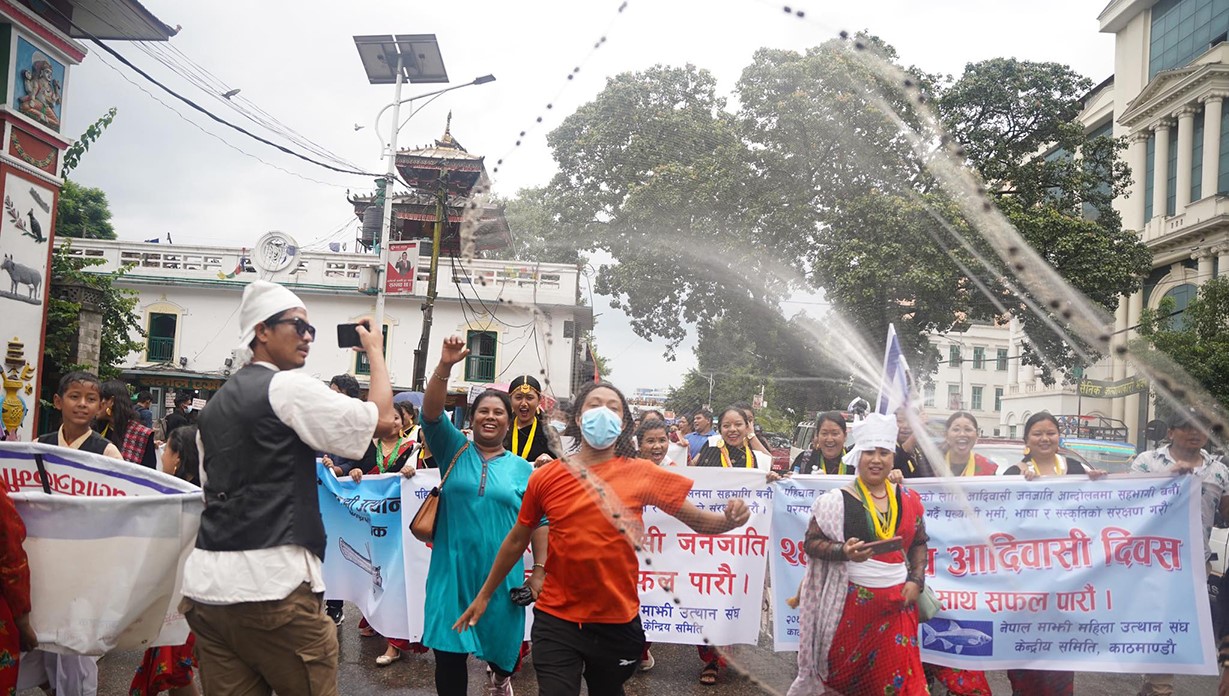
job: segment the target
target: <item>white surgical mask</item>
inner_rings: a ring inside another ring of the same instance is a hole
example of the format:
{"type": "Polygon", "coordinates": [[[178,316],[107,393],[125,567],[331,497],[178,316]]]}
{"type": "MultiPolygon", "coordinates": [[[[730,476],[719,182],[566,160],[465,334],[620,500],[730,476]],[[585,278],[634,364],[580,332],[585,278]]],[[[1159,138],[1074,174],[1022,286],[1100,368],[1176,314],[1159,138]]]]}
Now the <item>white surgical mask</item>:
{"type": "Polygon", "coordinates": [[[581,419],[581,433],[584,440],[594,449],[601,450],[609,448],[618,438],[622,431],[622,420],[618,414],[606,407],[595,407],[585,412],[581,419]]]}

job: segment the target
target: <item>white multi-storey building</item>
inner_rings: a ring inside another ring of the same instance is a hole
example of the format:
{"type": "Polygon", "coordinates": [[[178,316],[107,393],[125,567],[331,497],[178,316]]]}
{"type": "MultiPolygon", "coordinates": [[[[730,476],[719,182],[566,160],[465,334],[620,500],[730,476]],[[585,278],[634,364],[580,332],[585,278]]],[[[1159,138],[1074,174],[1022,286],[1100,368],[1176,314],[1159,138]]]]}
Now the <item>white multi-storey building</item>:
{"type": "MultiPolygon", "coordinates": [[[[294,261],[281,271],[271,273],[252,263],[253,250],[71,239],[71,253],[104,261],[88,271],[107,272],[130,266],[116,285],[139,292],[137,311],[146,334],[141,350],[127,357],[124,376],[137,387],[155,392],[158,404],[169,393],[192,388],[206,396],[229,375],[238,334],[238,309],[244,286],[259,277],[281,283],[302,297],[318,333],[305,369],[323,380],[348,372],[365,384],[368,367],[364,354],[337,347],[335,326],[373,314],[376,255],[296,252],[294,261]]],[[[574,372],[585,348],[578,342],[592,323],[591,309],[579,302],[577,266],[480,259],[464,262],[440,262],[433,328],[426,363],[428,373],[437,361],[442,339],[453,334],[467,338],[472,354],[454,373],[454,392],[481,385],[506,383],[521,373],[539,377],[555,397],[570,397],[574,372]]],[[[395,389],[411,390],[414,353],[421,335],[423,295],[388,296],[384,319],[389,370],[395,389]]],[[[425,287],[427,270],[424,258],[416,287],[425,287]]]]}
{"type": "MultiPolygon", "coordinates": [[[[1134,179],[1126,195],[1114,201],[1125,229],[1137,232],[1153,253],[1153,267],[1141,290],[1121,300],[1115,319],[1115,339],[1120,343],[1132,337],[1144,307],[1156,309],[1165,298],[1172,298],[1178,311],[1184,308],[1207,280],[1229,272],[1229,112],[1224,106],[1229,90],[1229,0],[1112,0],[1099,15],[1100,31],[1116,35],[1114,74],[1088,95],[1080,118],[1090,134],[1127,138],[1129,145],[1126,155],[1134,179]]],[[[1147,418],[1148,403],[1138,394],[1112,399],[1081,400],[1074,385],[1046,387],[1034,380],[1023,367],[1009,389],[1003,419],[1004,428],[1018,427],[1035,410],[1103,415],[1126,422],[1134,442],[1141,438],[1139,425],[1147,418]]],[[[1090,369],[1087,378],[1118,381],[1130,375],[1126,361],[1108,360],[1090,369]]]]}
{"type": "Polygon", "coordinates": [[[982,435],[999,435],[1001,403],[1008,387],[1011,364],[1011,332],[1009,327],[977,322],[963,332],[953,332],[931,338],[931,343],[940,353],[939,365],[930,382],[922,385],[924,409],[926,416],[933,419],[945,419],[956,411],[967,411],[975,415],[982,435]]]}

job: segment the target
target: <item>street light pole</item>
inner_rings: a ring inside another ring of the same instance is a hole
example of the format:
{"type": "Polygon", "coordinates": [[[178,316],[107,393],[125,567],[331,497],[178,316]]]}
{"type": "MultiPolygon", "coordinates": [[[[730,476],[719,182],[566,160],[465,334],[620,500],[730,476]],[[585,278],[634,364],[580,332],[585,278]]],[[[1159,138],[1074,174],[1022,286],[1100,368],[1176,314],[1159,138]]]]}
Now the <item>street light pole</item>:
{"type": "Polygon", "coordinates": [[[388,159],[385,177],[384,206],[381,221],[379,266],[378,270],[379,278],[373,322],[373,330],[378,327],[382,333],[387,287],[387,269],[389,261],[389,239],[391,235],[393,208],[393,184],[395,180],[396,167],[397,144],[399,129],[399,118],[403,80],[403,60],[399,53],[397,60],[395,93],[388,159]]]}

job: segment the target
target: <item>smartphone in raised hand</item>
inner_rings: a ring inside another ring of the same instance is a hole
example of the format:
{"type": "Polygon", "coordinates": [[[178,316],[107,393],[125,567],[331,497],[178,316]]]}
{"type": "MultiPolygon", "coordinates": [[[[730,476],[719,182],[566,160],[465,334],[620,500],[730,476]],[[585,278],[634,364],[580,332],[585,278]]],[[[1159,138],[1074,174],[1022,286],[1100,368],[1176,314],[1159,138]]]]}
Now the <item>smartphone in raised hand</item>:
{"type": "Polygon", "coordinates": [[[357,331],[358,323],[345,323],[337,325],[338,344],[339,348],[348,348],[361,347],[361,342],[357,331]]]}

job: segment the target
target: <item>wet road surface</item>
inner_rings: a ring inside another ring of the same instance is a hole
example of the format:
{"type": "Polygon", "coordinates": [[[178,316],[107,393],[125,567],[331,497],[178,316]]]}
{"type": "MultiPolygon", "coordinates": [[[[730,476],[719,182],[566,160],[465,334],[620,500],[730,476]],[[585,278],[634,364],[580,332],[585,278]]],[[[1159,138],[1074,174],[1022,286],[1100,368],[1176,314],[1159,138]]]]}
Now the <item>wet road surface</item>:
{"type": "MultiPolygon", "coordinates": [[[[624,687],[628,696],[756,696],[769,693],[784,694],[795,673],[795,653],[772,653],[769,642],[760,647],[738,646],[731,650],[732,659],[755,678],[740,677],[730,672],[724,673],[715,687],[698,684],[697,678],[702,665],[693,646],[657,645],[652,650],[657,664],[652,671],[637,674],[624,687]]],[[[383,669],[375,665],[375,658],[384,652],[385,644],[381,638],[362,638],[357,634],[358,611],[347,604],[347,619],[340,629],[341,651],[339,674],[339,692],[345,696],[387,695],[392,696],[434,696],[433,661],[430,655],[405,654],[401,660],[383,669]]],[[[134,652],[110,654],[100,661],[99,696],[126,696],[131,679],[142,655],[134,652]]],[[[1086,673],[1077,676],[1075,693],[1079,696],[1130,696],[1138,691],[1141,677],[1134,675],[1086,673]]],[[[1217,692],[1218,677],[1177,677],[1174,692],[1180,696],[1214,696],[1217,692]]],[[[537,686],[531,664],[512,679],[514,692],[522,696],[536,696],[537,686]]],[[[484,696],[485,665],[471,660],[469,693],[473,696],[484,696]]],[[[991,673],[991,684],[995,695],[1010,696],[1011,691],[1004,672],[991,673]]],[[[37,696],[40,691],[24,691],[19,696],[37,696]]]]}

